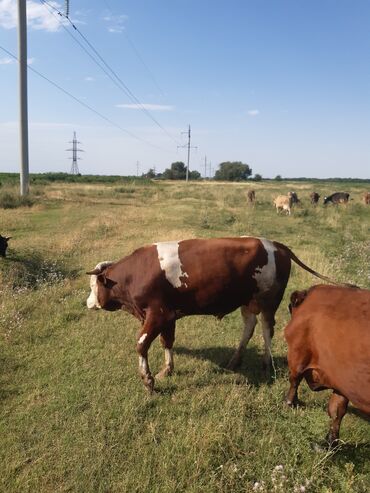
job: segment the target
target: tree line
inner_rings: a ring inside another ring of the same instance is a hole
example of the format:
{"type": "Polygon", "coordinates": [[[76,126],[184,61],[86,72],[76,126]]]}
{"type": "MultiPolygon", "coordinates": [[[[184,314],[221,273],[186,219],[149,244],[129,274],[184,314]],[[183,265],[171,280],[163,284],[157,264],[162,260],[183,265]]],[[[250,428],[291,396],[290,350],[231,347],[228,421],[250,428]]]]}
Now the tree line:
{"type": "MultiPolygon", "coordinates": [[[[219,168],[216,172],[213,178],[214,180],[223,181],[246,181],[252,174],[252,170],[248,164],[245,164],[240,161],[229,161],[220,163],[219,168]]],[[[163,173],[155,173],[154,168],[148,169],[150,170],[146,173],[142,175],[146,178],[152,178],[170,180],[185,180],[186,178],[187,166],[182,161],[178,161],[171,164],[171,167],[166,169],[163,173]]],[[[201,174],[195,170],[189,170],[188,176],[190,180],[198,180],[201,178],[201,174]]],[[[259,175],[254,175],[258,180],[259,175]]],[[[262,179],[261,175],[260,179],[262,179]]]]}

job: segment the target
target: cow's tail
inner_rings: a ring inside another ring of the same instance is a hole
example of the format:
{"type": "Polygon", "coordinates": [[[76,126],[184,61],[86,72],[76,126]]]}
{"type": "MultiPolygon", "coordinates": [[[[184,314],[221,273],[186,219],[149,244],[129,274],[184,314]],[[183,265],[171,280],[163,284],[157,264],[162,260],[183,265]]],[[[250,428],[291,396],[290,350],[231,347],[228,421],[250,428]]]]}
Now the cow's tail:
{"type": "MultiPolygon", "coordinates": [[[[318,278],[319,278],[329,283],[337,285],[345,285],[342,283],[334,280],[328,277],[321,274],[309,267],[300,260],[294,253],[290,248],[285,245],[278,242],[273,242],[276,244],[281,248],[289,253],[290,258],[298,265],[302,268],[318,278]]],[[[346,286],[350,286],[347,283],[346,286]]]]}

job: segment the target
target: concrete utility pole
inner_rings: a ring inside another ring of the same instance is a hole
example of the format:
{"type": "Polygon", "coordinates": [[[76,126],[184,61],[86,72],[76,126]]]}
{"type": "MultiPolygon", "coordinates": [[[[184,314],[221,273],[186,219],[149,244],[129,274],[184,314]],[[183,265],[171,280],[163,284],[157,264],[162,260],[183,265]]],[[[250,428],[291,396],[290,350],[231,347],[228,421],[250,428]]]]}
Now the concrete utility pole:
{"type": "Polygon", "coordinates": [[[137,161],[136,164],[136,175],[138,178],[139,174],[139,161],[137,161]]]}
{"type": "Polygon", "coordinates": [[[187,159],[186,178],[186,182],[188,182],[189,177],[189,173],[190,153],[190,149],[193,148],[197,149],[197,147],[195,146],[191,146],[191,129],[190,124],[189,124],[187,132],[182,132],[182,134],[187,133],[188,137],[188,142],[186,145],[182,146],[176,146],[182,148],[188,147],[187,148],[187,159]]]}
{"type": "Polygon", "coordinates": [[[29,162],[28,139],[28,114],[27,91],[27,23],[26,0],[18,0],[18,45],[19,85],[20,122],[20,145],[21,159],[20,182],[20,192],[21,196],[27,195],[29,191],[29,162]]]}
{"type": "Polygon", "coordinates": [[[205,156],[204,161],[204,177],[206,180],[207,174],[207,156],[205,156]]]}

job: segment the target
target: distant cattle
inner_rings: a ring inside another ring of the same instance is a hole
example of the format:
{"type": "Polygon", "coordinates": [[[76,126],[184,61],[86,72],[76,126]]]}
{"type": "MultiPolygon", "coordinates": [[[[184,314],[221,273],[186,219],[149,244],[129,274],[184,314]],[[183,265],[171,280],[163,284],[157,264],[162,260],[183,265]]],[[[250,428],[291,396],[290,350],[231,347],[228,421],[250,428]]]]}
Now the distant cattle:
{"type": "Polygon", "coordinates": [[[89,273],[91,292],[87,300],[87,308],[100,308],[112,311],[122,309],[134,315],[143,325],[137,340],[137,351],[139,355],[139,370],[144,384],[149,391],[153,391],[154,379],[149,369],[148,351],[153,340],[159,335],[165,351],[165,366],[156,377],[163,377],[172,373],[174,368],[172,347],[174,342],[176,320],[188,315],[213,315],[220,318],[240,307],[244,324],[244,331],[239,345],[228,366],[233,369],[240,363],[243,350],[253,334],[258,314],[261,314],[262,330],[265,343],[265,366],[269,366],[271,362],[271,340],[274,331],[275,313],[283,296],[290,273],[292,261],[319,278],[329,280],[301,262],[288,247],[280,243],[261,238],[239,237],[234,238],[196,239],[178,241],[162,242],[142,247],[117,262],[102,261],[89,273]]]}
{"type": "Polygon", "coordinates": [[[365,192],[362,198],[363,202],[365,205],[369,205],[370,203],[370,192],[365,192]]]}
{"type": "Polygon", "coordinates": [[[8,246],[8,242],[11,237],[3,237],[1,234],[0,236],[0,256],[5,257],[6,255],[6,251],[8,246]]]}
{"type": "Polygon", "coordinates": [[[370,291],[357,288],[322,285],[317,285],[306,291],[297,291],[292,294],[290,308],[292,317],[285,329],[285,336],[288,346],[288,357],[290,388],[287,397],[287,403],[295,406],[298,402],[298,386],[304,377],[310,388],[315,391],[326,389],[333,389],[328,406],[328,412],[331,419],[330,429],[327,438],[329,447],[337,444],[341,422],[346,412],[349,400],[356,407],[366,413],[370,413],[370,291]]]}
{"type": "Polygon", "coordinates": [[[314,205],[318,204],[320,197],[320,195],[316,192],[312,192],[310,195],[310,201],[312,205],[314,205]]]}
{"type": "Polygon", "coordinates": [[[291,210],[293,203],[292,197],[288,195],[280,195],[274,199],[274,204],[276,208],[277,214],[281,211],[285,211],[289,215],[291,214],[291,210]]]}
{"type": "Polygon", "coordinates": [[[255,201],[255,191],[253,190],[248,190],[247,194],[247,198],[248,202],[249,203],[253,204],[255,201]]]}
{"type": "Polygon", "coordinates": [[[349,203],[348,202],[350,194],[348,193],[340,192],[336,192],[329,196],[324,197],[324,202],[323,200],[324,205],[328,204],[329,202],[335,204],[349,203]]]}
{"type": "Polygon", "coordinates": [[[291,198],[293,206],[295,204],[300,204],[300,199],[298,197],[297,193],[293,191],[289,191],[291,192],[288,192],[288,196],[291,198]]]}

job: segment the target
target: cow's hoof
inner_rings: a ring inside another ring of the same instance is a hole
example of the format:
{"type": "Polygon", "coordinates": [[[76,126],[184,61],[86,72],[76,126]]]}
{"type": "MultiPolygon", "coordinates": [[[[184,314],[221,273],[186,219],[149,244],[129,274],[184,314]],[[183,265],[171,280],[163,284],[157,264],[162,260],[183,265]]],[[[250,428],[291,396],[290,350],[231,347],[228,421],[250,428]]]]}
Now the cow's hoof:
{"type": "Polygon", "coordinates": [[[160,372],[156,374],[155,378],[160,380],[172,375],[173,370],[172,369],[171,367],[167,366],[165,366],[160,372]]]}
{"type": "Polygon", "coordinates": [[[232,358],[230,360],[226,367],[228,370],[235,371],[241,364],[242,358],[240,354],[234,354],[232,358]]]}
{"type": "Polygon", "coordinates": [[[153,379],[152,375],[146,375],[148,376],[143,377],[143,382],[145,387],[151,395],[153,393],[154,389],[154,377],[153,379]]]}

